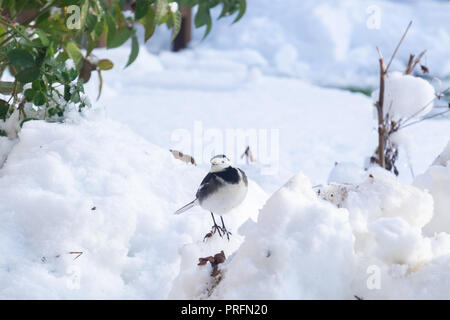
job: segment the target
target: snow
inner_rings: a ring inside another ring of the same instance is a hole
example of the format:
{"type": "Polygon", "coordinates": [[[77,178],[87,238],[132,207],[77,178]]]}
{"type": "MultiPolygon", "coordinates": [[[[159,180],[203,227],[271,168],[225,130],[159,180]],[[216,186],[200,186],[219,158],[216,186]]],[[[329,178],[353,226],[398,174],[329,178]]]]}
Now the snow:
{"type": "MultiPolygon", "coordinates": [[[[403,120],[403,121],[420,118],[430,112],[433,107],[435,98],[435,91],[432,85],[427,80],[398,72],[392,72],[386,77],[384,95],[385,98],[383,111],[385,116],[396,122],[403,120]]],[[[379,89],[372,94],[375,103],[379,98],[379,89]]]]}
{"type": "Polygon", "coordinates": [[[443,152],[440,154],[438,156],[433,163],[433,165],[436,165],[447,166],[448,161],[450,161],[450,142],[449,142],[443,152]]]}
{"type": "MultiPolygon", "coordinates": [[[[447,88],[450,71],[450,63],[447,58],[450,53],[448,46],[442,45],[450,41],[450,32],[447,13],[450,9],[450,3],[443,1],[417,0],[397,1],[375,0],[344,1],[322,0],[304,0],[300,2],[296,0],[248,0],[246,14],[237,24],[231,24],[232,18],[217,20],[222,6],[217,7],[213,14],[213,27],[209,36],[203,42],[204,27],[194,31],[192,47],[226,50],[252,49],[258,51],[268,62],[264,69],[266,73],[285,74],[288,62],[292,67],[288,75],[324,85],[343,87],[351,86],[374,88],[378,86],[378,75],[373,71],[378,69],[378,57],[376,46],[380,48],[386,60],[390,57],[409,22],[414,21],[393,62],[391,70],[405,70],[410,53],[417,55],[424,50],[428,50],[422,62],[430,69],[430,74],[443,79],[447,88]],[[284,63],[278,64],[280,56],[291,57],[284,63]]],[[[170,46],[170,31],[163,28],[148,42],[148,48],[153,52],[158,52],[162,49],[168,50],[170,46]]]]}
{"type": "MultiPolygon", "coordinates": [[[[168,150],[152,145],[123,126],[107,118],[98,110],[82,118],[63,124],[34,121],[26,122],[19,134],[19,139],[0,172],[1,199],[0,204],[0,253],[3,258],[0,264],[0,297],[4,299],[83,298],[159,298],[167,296],[171,282],[177,273],[179,262],[178,250],[183,244],[201,240],[210,227],[210,215],[200,209],[193,209],[189,215],[176,216],[172,213],[180,206],[192,198],[205,172],[174,159],[168,150]],[[84,252],[79,258],[69,252],[84,252]]],[[[248,195],[244,203],[224,218],[232,233],[242,221],[256,216],[265,199],[265,193],[251,180],[248,195]]]]}
{"type": "MultiPolygon", "coordinates": [[[[450,203],[450,199],[447,191],[450,190],[450,166],[444,164],[434,163],[425,173],[419,175],[415,180],[413,184],[421,188],[428,190],[433,197],[434,201],[434,215],[429,224],[425,226],[424,231],[427,235],[432,235],[436,233],[443,232],[450,233],[450,217],[449,213],[450,203]]],[[[440,159],[445,160],[445,152],[448,152],[448,146],[441,155],[440,159]]]]}
{"type": "Polygon", "coordinates": [[[183,250],[182,271],[174,283],[171,298],[195,299],[354,299],[355,295],[364,299],[449,299],[450,236],[447,232],[429,236],[422,235],[422,228],[431,218],[433,211],[433,200],[429,193],[412,186],[399,184],[395,177],[379,169],[373,171],[366,181],[349,190],[345,205],[341,208],[317,197],[308,178],[301,173],[294,177],[279,190],[273,194],[260,211],[257,222],[249,221],[238,230],[246,237],[238,250],[221,265],[219,277],[212,277],[210,266],[197,266],[194,258],[208,249],[206,244],[199,243],[183,250]]]}
{"type": "Polygon", "coordinates": [[[260,213],[257,224],[249,222],[241,228],[246,239],[226,267],[224,278],[215,289],[212,297],[224,299],[294,299],[335,298],[351,296],[350,282],[354,257],[353,252],[353,239],[347,213],[327,203],[318,200],[307,178],[300,173],[269,199],[260,213]]]}
{"type": "Polygon", "coordinates": [[[329,183],[354,184],[358,184],[364,180],[366,173],[361,167],[354,163],[350,162],[336,162],[333,168],[329,174],[327,181],[329,183]]]}

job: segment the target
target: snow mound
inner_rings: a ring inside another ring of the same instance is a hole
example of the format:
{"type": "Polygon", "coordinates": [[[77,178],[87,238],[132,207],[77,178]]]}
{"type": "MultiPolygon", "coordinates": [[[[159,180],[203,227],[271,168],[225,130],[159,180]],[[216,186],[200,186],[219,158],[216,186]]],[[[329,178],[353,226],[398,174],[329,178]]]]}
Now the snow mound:
{"type": "Polygon", "coordinates": [[[449,142],[443,151],[434,161],[432,165],[435,165],[448,166],[448,161],[450,161],[450,140],[449,142]]]}
{"type": "MultiPolygon", "coordinates": [[[[104,117],[102,112],[92,112],[88,115],[61,124],[32,121],[25,123],[19,134],[19,140],[10,153],[0,173],[0,284],[0,298],[17,299],[88,299],[121,298],[158,299],[167,297],[173,280],[179,272],[179,247],[201,240],[211,225],[209,213],[197,208],[181,216],[172,215],[177,208],[191,200],[206,170],[185,164],[177,160],[166,150],[151,144],[132,132],[126,127],[104,117]]],[[[248,198],[224,220],[233,232],[241,222],[256,214],[265,199],[265,193],[250,180],[248,198]]]]}
{"type": "Polygon", "coordinates": [[[441,154],[427,171],[415,179],[414,185],[422,189],[429,191],[433,198],[434,202],[434,214],[432,220],[425,226],[424,231],[427,234],[431,236],[436,233],[443,232],[450,233],[450,196],[449,192],[450,188],[450,167],[449,163],[450,155],[450,142],[441,154]]]}
{"type": "Polygon", "coordinates": [[[354,163],[350,162],[338,162],[340,163],[335,163],[335,165],[331,171],[328,177],[328,183],[354,184],[357,184],[363,181],[365,177],[365,173],[363,169],[359,166],[354,163]]]}
{"type": "Polygon", "coordinates": [[[1,168],[6,160],[9,153],[15,144],[17,142],[6,137],[0,136],[0,168],[1,168]]]}
{"type": "Polygon", "coordinates": [[[354,299],[355,295],[367,299],[405,299],[430,298],[449,299],[450,234],[442,233],[429,237],[423,235],[422,229],[433,216],[433,199],[427,192],[413,186],[400,184],[395,176],[375,167],[365,181],[347,189],[347,196],[341,208],[321,199],[314,192],[308,179],[302,174],[297,175],[271,197],[260,211],[258,222],[248,221],[238,230],[245,238],[236,252],[227,256],[227,260],[219,266],[219,274],[213,277],[211,265],[198,266],[196,258],[200,255],[214,255],[220,248],[213,245],[198,244],[183,248],[182,270],[171,291],[171,298],[199,299],[354,299]],[[379,279],[372,283],[373,277],[379,279]]]}
{"type": "MultiPolygon", "coordinates": [[[[318,201],[309,181],[304,175],[299,174],[271,197],[260,212],[257,223],[249,221],[238,230],[245,236],[245,240],[238,250],[222,268],[223,278],[216,283],[210,278],[210,297],[214,299],[269,299],[338,298],[351,296],[350,283],[354,258],[353,249],[353,238],[346,210],[341,210],[326,202],[318,201]]],[[[204,294],[206,280],[210,270],[203,266],[190,266],[196,269],[188,273],[197,274],[202,281],[194,285],[189,292],[196,292],[195,296],[183,296],[191,298],[201,298],[204,294]]],[[[176,292],[189,290],[178,286],[171,290],[176,292]]]]}
{"type": "Polygon", "coordinates": [[[378,168],[372,168],[371,172],[364,182],[358,185],[356,189],[349,192],[345,207],[350,210],[352,223],[355,229],[359,231],[365,232],[367,224],[372,222],[380,218],[400,217],[413,227],[420,228],[424,226],[431,220],[433,213],[433,200],[431,195],[413,186],[400,183],[398,179],[391,173],[378,168]]]}
{"type": "MultiPolygon", "coordinates": [[[[393,72],[386,77],[385,86],[384,116],[389,115],[390,119],[398,122],[400,119],[405,120],[414,118],[418,118],[427,114],[433,108],[435,96],[435,91],[432,85],[427,81],[421,78],[410,75],[406,75],[399,72],[393,72]]],[[[374,101],[378,101],[379,90],[375,90],[372,96],[374,101]]]]}

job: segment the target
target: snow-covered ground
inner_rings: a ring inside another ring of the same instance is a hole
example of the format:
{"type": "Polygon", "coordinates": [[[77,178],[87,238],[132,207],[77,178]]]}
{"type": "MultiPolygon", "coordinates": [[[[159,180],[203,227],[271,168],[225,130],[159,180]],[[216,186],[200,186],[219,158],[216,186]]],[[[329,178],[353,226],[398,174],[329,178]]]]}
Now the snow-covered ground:
{"type": "Polygon", "coordinates": [[[96,55],[114,60],[115,69],[103,73],[103,94],[96,103],[98,81],[93,76],[86,89],[95,107],[81,116],[72,113],[64,124],[32,121],[25,123],[15,142],[0,136],[0,160],[6,159],[0,173],[0,298],[136,298],[140,299],[257,298],[376,298],[450,298],[449,144],[450,121],[446,119],[429,120],[402,130],[398,178],[379,169],[363,170],[366,158],[372,155],[377,141],[373,99],[362,94],[317,85],[335,86],[376,87],[378,67],[375,44],[389,56],[410,19],[415,22],[391,69],[403,71],[409,53],[429,49],[425,60],[433,75],[445,78],[450,74],[448,62],[450,30],[445,13],[450,3],[430,1],[290,1],[248,0],[248,14],[232,27],[229,20],[216,23],[209,39],[199,42],[203,30],[196,31],[191,48],[176,54],[167,51],[167,33],[162,30],[141,49],[137,62],[123,70],[130,49],[98,50],[96,55]],[[224,218],[233,233],[230,243],[215,236],[207,242],[201,241],[211,225],[209,214],[198,207],[178,217],[172,212],[193,199],[197,187],[209,168],[209,157],[224,152],[250,177],[249,193],[244,203],[224,218]],[[197,266],[198,258],[211,256],[223,250],[226,258],[217,277],[211,277],[211,265],[197,266]],[[370,29],[366,26],[370,4],[381,9],[380,29],[370,29]],[[198,166],[187,165],[173,158],[168,149],[175,149],[194,156],[198,166]],[[248,165],[240,156],[249,144],[257,161],[248,165]],[[322,188],[319,197],[312,186],[334,182],[352,182],[352,186],[331,184],[322,188]],[[416,177],[411,176],[410,163],[416,177]]]}
{"type": "MultiPolygon", "coordinates": [[[[413,20],[413,25],[399,50],[392,69],[404,71],[410,54],[417,54],[427,49],[423,62],[430,70],[430,75],[439,77],[450,84],[450,48],[446,45],[450,39],[450,24],[448,17],[450,1],[414,0],[389,1],[383,0],[345,0],[341,1],[327,0],[248,0],[245,18],[231,26],[231,19],[216,20],[210,36],[201,42],[204,30],[200,29],[194,32],[194,47],[228,50],[233,49],[240,50],[244,48],[258,51],[268,62],[264,69],[268,73],[305,79],[310,82],[339,87],[368,87],[375,88],[378,84],[378,76],[374,71],[378,69],[378,56],[375,46],[379,47],[385,57],[390,57],[409,22],[413,20]]],[[[170,47],[170,31],[159,30],[158,35],[150,40],[148,47],[153,53],[170,47]]],[[[221,8],[217,8],[215,17],[219,15],[221,8]]]]}
{"type": "MultiPolygon", "coordinates": [[[[86,119],[74,119],[71,123],[61,124],[33,121],[26,124],[20,134],[20,140],[9,155],[6,163],[0,171],[1,200],[0,205],[0,299],[115,298],[157,299],[167,297],[179,268],[179,251],[185,244],[201,242],[210,227],[210,215],[196,208],[184,216],[176,216],[172,213],[182,204],[193,197],[195,188],[203,177],[204,171],[174,160],[170,153],[146,141],[115,121],[105,118],[100,110],[89,114],[86,119]]],[[[250,217],[255,219],[266,198],[266,194],[251,180],[246,201],[225,221],[232,231],[250,217]]],[[[225,251],[236,249],[241,237],[235,236],[225,251]]]]}

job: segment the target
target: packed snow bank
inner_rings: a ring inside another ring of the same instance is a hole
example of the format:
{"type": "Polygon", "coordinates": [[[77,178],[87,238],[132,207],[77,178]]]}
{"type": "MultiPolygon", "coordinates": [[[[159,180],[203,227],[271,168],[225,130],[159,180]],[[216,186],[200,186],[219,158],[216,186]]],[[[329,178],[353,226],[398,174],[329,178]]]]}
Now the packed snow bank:
{"type": "MultiPolygon", "coordinates": [[[[352,292],[350,288],[352,271],[355,258],[353,251],[353,235],[346,210],[338,209],[329,203],[318,200],[307,178],[301,174],[292,179],[269,199],[260,212],[257,223],[249,220],[238,231],[246,236],[244,242],[235,254],[229,258],[222,269],[222,279],[210,277],[211,266],[197,266],[192,259],[190,265],[184,265],[184,271],[174,283],[172,298],[202,298],[209,297],[215,299],[291,299],[336,298],[351,297],[352,292]],[[187,281],[192,278],[202,279],[198,282],[187,281]]],[[[184,260],[191,260],[187,256],[184,260]]]]}
{"type": "Polygon", "coordinates": [[[437,158],[426,172],[417,177],[414,182],[415,186],[428,190],[433,197],[434,201],[434,215],[431,221],[425,226],[424,231],[427,234],[431,236],[436,233],[443,232],[450,234],[450,167],[449,163],[450,159],[450,141],[447,146],[441,154],[437,158]]]}
{"type": "Polygon", "coordinates": [[[433,163],[433,165],[449,166],[448,161],[450,161],[450,140],[449,142],[442,153],[437,156],[433,163]]]}
{"type": "Polygon", "coordinates": [[[17,141],[13,139],[13,140],[10,139],[6,137],[0,136],[0,168],[1,168],[6,160],[9,153],[17,141]]]}
{"type": "Polygon", "coordinates": [[[438,225],[445,226],[450,173],[447,166],[434,165],[412,186],[400,183],[396,177],[380,169],[373,169],[360,184],[347,185],[329,192],[340,192],[341,208],[317,196],[307,177],[300,173],[280,189],[264,204],[267,195],[251,180],[248,197],[241,206],[224,218],[233,234],[229,242],[215,235],[207,241],[202,241],[211,224],[209,214],[197,208],[180,216],[174,216],[173,212],[191,199],[205,171],[174,159],[168,151],[152,145],[123,126],[107,118],[97,109],[83,117],[71,116],[67,123],[61,124],[32,121],[25,123],[17,141],[0,172],[0,284],[0,298],[80,298],[205,299],[235,298],[240,299],[338,298],[353,299],[355,295],[366,299],[389,298],[450,298],[450,235],[447,230],[437,230],[432,224],[434,219],[440,219],[438,225]],[[213,256],[223,250],[227,259],[218,267],[218,275],[212,276],[211,264],[198,265],[198,258],[213,256]]]}
{"type": "MultiPolygon", "coordinates": [[[[175,160],[169,152],[153,145],[133,133],[126,127],[106,118],[98,109],[81,118],[75,118],[63,124],[34,121],[26,122],[19,134],[19,140],[10,153],[0,173],[0,299],[119,298],[161,299],[167,297],[173,280],[179,272],[179,247],[201,240],[210,229],[210,214],[197,208],[180,216],[173,215],[174,211],[192,199],[205,171],[175,160]]],[[[225,217],[227,226],[233,233],[241,223],[257,213],[265,198],[265,193],[251,180],[247,198],[241,206],[225,217]]]]}
{"type": "Polygon", "coordinates": [[[353,186],[345,185],[340,190],[343,200],[341,209],[318,197],[311,187],[309,180],[302,174],[297,175],[271,197],[261,210],[257,222],[251,221],[244,224],[239,230],[246,238],[237,251],[219,266],[220,275],[211,276],[211,266],[198,266],[194,258],[207,247],[201,244],[185,249],[181,272],[174,284],[171,297],[176,298],[248,299],[353,299],[357,296],[366,299],[450,299],[450,233],[441,233],[430,237],[423,235],[422,228],[429,223],[433,215],[433,198],[429,193],[413,186],[401,184],[395,176],[383,170],[374,168],[362,183],[353,186]]]}
{"type": "Polygon", "coordinates": [[[219,284],[211,297],[217,298],[236,299],[335,299],[352,297],[351,280],[355,258],[353,250],[353,235],[346,210],[338,209],[329,203],[318,200],[309,181],[304,175],[300,174],[292,179],[280,190],[271,197],[261,211],[257,223],[249,222],[240,229],[247,237],[226,268],[223,280],[219,284]]]}

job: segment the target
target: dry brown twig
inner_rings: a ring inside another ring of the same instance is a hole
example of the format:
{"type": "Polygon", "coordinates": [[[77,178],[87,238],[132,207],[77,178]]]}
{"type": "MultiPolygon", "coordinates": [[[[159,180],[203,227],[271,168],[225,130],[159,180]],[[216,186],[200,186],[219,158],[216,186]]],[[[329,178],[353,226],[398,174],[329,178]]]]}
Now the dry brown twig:
{"type": "Polygon", "coordinates": [[[183,153],[179,151],[170,149],[169,151],[171,152],[174,157],[175,158],[189,164],[189,163],[195,165],[195,166],[197,165],[194,158],[191,156],[183,153]]]}
{"type": "MultiPolygon", "coordinates": [[[[416,59],[414,59],[415,55],[413,54],[411,54],[408,62],[407,67],[405,71],[405,74],[412,74],[414,70],[417,65],[421,60],[427,51],[428,50],[423,50],[416,59]]],[[[423,71],[424,69],[424,67],[426,71],[429,72],[428,68],[427,68],[423,66],[421,66],[423,71]]]]}
{"type": "Polygon", "coordinates": [[[255,159],[251,150],[249,146],[248,145],[244,152],[241,156],[240,158],[242,159],[245,155],[246,159],[248,165],[249,161],[252,162],[256,162],[256,159],[255,159]]]}
{"type": "Polygon", "coordinates": [[[83,253],[84,252],[69,252],[69,254],[77,254],[77,256],[73,259],[75,260],[80,257],[83,253]]]}
{"type": "MultiPolygon", "coordinates": [[[[389,139],[390,135],[399,129],[401,125],[391,121],[391,120],[388,114],[385,118],[384,112],[385,96],[385,84],[389,69],[398,51],[412,24],[412,21],[410,21],[392,54],[386,67],[381,51],[378,47],[376,48],[378,53],[380,74],[379,81],[379,95],[378,100],[375,105],[377,110],[378,126],[378,146],[376,150],[376,155],[371,158],[372,162],[376,162],[383,168],[389,169],[393,168],[396,172],[395,163],[398,153],[395,147],[389,139]],[[389,164],[385,163],[388,159],[389,164]]],[[[426,52],[424,49],[415,60],[415,55],[411,54],[408,63],[405,74],[411,74],[426,52]]]]}

